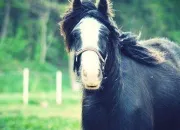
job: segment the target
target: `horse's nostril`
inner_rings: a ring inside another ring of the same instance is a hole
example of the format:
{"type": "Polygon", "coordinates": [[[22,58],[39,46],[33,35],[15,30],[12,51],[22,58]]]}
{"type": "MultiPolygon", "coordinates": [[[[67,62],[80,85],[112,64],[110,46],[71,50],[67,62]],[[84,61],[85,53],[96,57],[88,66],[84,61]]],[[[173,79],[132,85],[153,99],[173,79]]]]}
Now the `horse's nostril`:
{"type": "Polygon", "coordinates": [[[84,69],[83,71],[83,76],[86,77],[87,77],[87,73],[84,69]]]}

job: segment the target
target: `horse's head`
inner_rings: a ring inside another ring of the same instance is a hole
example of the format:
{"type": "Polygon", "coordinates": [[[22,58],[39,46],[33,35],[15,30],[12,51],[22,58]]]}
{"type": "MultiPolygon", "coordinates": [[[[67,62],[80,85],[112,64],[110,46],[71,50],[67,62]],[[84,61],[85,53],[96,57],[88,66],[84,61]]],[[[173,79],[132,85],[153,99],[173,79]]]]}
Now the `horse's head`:
{"type": "Polygon", "coordinates": [[[104,74],[104,68],[106,64],[106,61],[108,56],[110,40],[109,39],[113,26],[110,21],[109,19],[110,13],[110,8],[107,0],[100,0],[100,1],[97,8],[93,3],[89,2],[82,2],[79,0],[74,0],[72,4],[72,8],[67,13],[64,18],[61,24],[61,30],[64,37],[66,41],[66,45],[68,50],[74,53],[74,70],[85,88],[88,89],[98,89],[101,85],[104,74]]]}

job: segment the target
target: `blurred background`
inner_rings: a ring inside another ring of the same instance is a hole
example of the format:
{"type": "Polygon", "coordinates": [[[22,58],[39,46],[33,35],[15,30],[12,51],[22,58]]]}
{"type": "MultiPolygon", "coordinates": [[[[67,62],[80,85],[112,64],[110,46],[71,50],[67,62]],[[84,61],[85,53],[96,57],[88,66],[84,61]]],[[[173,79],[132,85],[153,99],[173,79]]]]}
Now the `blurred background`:
{"type": "MultiPolygon", "coordinates": [[[[81,110],[81,90],[77,91],[78,84],[74,84],[74,79],[71,75],[69,67],[71,63],[70,59],[65,50],[63,38],[60,35],[60,28],[58,24],[61,20],[65,12],[68,8],[69,0],[0,0],[0,130],[80,130],[81,110]],[[62,77],[57,77],[57,72],[62,71],[62,77]],[[61,86],[63,87],[57,90],[63,92],[56,93],[57,86],[61,86]],[[29,76],[27,71],[23,74],[25,68],[28,68],[29,76]],[[62,99],[56,99],[57,96],[62,97],[62,99]],[[56,79],[61,82],[57,85],[56,79]],[[29,91],[27,92],[27,86],[29,91]]],[[[141,31],[141,39],[145,39],[155,37],[166,37],[175,42],[180,44],[180,0],[175,0],[112,0],[115,14],[115,20],[117,23],[119,28],[124,31],[130,31],[137,34],[141,31]]]]}

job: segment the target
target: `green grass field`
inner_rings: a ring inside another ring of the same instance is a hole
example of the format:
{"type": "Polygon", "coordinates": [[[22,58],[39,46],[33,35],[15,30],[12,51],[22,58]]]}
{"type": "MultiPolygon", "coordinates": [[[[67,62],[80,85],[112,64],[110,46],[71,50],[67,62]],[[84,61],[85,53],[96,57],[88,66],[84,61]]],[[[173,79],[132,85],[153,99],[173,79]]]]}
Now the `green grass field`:
{"type": "Polygon", "coordinates": [[[41,93],[31,93],[30,96],[29,105],[23,105],[22,102],[22,97],[21,93],[18,93],[0,94],[0,130],[80,130],[81,110],[81,92],[73,92],[69,90],[66,90],[63,94],[63,101],[62,105],[56,105],[55,100],[55,92],[47,93],[49,92],[41,93]]]}

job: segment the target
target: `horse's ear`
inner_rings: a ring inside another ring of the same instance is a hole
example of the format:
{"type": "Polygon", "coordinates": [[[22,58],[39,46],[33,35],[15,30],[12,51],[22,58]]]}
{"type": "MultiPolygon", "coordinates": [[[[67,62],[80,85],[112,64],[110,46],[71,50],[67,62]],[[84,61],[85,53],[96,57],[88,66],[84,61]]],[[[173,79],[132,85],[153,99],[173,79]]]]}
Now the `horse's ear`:
{"type": "Polygon", "coordinates": [[[73,5],[73,9],[77,9],[77,8],[81,7],[81,0],[73,0],[72,7],[73,5]]]}
{"type": "Polygon", "coordinates": [[[99,0],[98,6],[98,10],[103,14],[106,16],[113,14],[112,13],[110,0],[99,0]]]}

